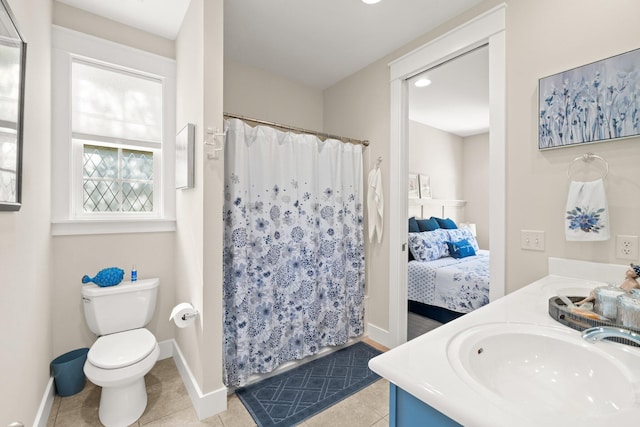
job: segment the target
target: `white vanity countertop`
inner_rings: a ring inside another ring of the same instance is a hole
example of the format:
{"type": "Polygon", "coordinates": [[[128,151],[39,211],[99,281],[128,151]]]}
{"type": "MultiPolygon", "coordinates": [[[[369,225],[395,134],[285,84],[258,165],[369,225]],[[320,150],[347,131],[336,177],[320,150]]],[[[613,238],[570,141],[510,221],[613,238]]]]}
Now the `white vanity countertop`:
{"type": "MultiPolygon", "coordinates": [[[[594,288],[607,283],[549,275],[490,304],[412,340],[371,360],[368,365],[372,370],[450,418],[467,427],[534,426],[604,426],[640,426],[640,394],[637,398],[638,403],[634,409],[610,413],[600,419],[588,418],[574,413],[537,415],[535,410],[520,411],[512,405],[508,405],[495,394],[472,387],[453,370],[447,355],[448,342],[457,334],[471,327],[486,323],[511,322],[535,324],[563,328],[570,331],[580,337],[580,333],[554,320],[548,313],[548,299],[556,295],[585,296],[594,288]]],[[[600,342],[594,345],[626,347],[625,351],[640,352],[637,348],[609,342],[600,342]]],[[[535,408],[536,401],[526,402],[528,408],[535,408]]],[[[524,380],[521,387],[528,387],[524,380]]]]}

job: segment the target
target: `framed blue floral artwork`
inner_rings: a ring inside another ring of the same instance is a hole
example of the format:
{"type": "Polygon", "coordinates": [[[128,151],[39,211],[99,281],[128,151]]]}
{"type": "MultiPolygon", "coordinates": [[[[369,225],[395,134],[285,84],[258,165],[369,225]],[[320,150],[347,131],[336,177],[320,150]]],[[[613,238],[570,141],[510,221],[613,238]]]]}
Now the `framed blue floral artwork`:
{"type": "Polygon", "coordinates": [[[539,149],[549,149],[632,137],[640,135],[640,49],[628,52],[540,79],[539,84],[539,149]]]}

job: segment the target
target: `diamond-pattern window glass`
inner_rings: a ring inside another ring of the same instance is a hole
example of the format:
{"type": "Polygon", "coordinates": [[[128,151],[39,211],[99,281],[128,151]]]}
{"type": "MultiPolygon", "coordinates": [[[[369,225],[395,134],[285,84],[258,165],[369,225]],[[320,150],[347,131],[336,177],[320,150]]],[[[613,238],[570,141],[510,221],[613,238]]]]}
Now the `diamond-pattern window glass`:
{"type": "Polygon", "coordinates": [[[153,160],[152,153],[143,151],[123,150],[123,179],[127,179],[149,181],[153,179],[153,160]]]}
{"type": "Polygon", "coordinates": [[[84,178],[94,178],[117,179],[118,175],[118,148],[101,147],[89,145],[84,145],[84,178]]]}
{"type": "Polygon", "coordinates": [[[147,151],[107,147],[85,144],[84,148],[83,179],[83,211],[88,212],[153,212],[153,152],[147,151]]]}

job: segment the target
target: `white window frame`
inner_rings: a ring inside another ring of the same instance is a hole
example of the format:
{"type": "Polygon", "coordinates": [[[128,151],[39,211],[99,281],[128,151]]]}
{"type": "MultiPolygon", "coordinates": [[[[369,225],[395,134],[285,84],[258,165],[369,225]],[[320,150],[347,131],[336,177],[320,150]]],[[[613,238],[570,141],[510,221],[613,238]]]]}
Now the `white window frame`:
{"type": "Polygon", "coordinates": [[[176,67],[175,60],[53,25],[52,33],[52,235],[96,234],[171,231],[175,230],[175,168],[174,164],[175,138],[176,67]],[[144,148],[154,151],[154,213],[85,213],[82,208],[83,180],[82,144],[74,143],[71,128],[71,67],[73,59],[101,65],[99,63],[112,64],[117,69],[134,70],[138,73],[156,78],[163,82],[163,117],[162,142],[159,150],[157,144],[150,143],[127,147],[133,149],[144,148]]]}

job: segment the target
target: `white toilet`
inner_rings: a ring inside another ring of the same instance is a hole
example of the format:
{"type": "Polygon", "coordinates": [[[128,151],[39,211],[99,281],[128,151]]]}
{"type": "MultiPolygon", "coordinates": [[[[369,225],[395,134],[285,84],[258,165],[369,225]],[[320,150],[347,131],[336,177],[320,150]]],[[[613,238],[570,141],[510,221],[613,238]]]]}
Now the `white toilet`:
{"type": "Polygon", "coordinates": [[[99,336],[95,343],[90,348],[84,368],[85,375],[93,383],[102,387],[99,411],[99,419],[106,427],[116,427],[132,425],[143,413],[147,404],[147,396],[144,377],[154,366],[159,356],[159,348],[155,336],[148,330],[143,327],[150,322],[155,310],[159,280],[155,278],[129,282],[123,282],[115,286],[101,287],[94,284],[83,285],[82,294],[85,317],[89,329],[99,336]]]}

